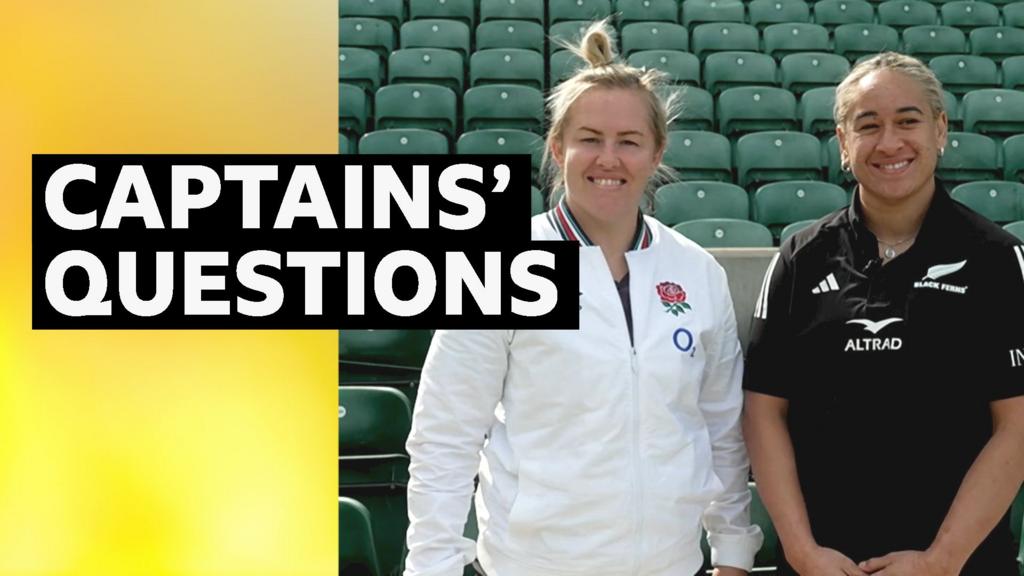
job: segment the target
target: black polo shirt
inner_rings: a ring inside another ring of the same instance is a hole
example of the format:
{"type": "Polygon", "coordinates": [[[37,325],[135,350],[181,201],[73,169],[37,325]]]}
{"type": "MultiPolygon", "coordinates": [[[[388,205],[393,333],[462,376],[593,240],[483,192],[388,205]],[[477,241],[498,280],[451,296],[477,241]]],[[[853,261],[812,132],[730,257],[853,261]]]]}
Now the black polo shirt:
{"type": "MultiPolygon", "coordinates": [[[[899,550],[927,548],[933,540],[969,467],[991,435],[990,401],[1024,394],[1024,251],[1019,240],[952,199],[939,184],[914,245],[891,262],[881,266],[876,239],[864,225],[859,202],[830,215],[788,240],[770,265],[756,306],[744,382],[745,389],[789,399],[788,421],[800,481],[814,537],[820,545],[835,548],[857,561],[899,550]]],[[[1016,575],[1014,555],[1007,516],[975,553],[962,574],[1016,575]]]]}

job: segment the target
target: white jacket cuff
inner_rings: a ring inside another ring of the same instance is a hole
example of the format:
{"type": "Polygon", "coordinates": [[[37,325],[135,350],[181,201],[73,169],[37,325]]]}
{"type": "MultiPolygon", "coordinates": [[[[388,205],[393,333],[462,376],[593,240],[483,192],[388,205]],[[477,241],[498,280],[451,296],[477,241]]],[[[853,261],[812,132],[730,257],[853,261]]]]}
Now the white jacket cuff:
{"type": "Polygon", "coordinates": [[[755,554],[760,548],[763,538],[760,528],[752,525],[750,532],[746,534],[709,534],[708,539],[711,550],[711,562],[714,567],[725,566],[739,568],[749,572],[753,567],[755,554]]]}

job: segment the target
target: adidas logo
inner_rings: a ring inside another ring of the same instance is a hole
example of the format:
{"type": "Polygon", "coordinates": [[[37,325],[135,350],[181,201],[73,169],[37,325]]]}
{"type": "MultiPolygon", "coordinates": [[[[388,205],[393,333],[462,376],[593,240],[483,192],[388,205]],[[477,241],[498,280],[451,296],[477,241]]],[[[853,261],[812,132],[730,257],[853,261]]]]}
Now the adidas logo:
{"type": "Polygon", "coordinates": [[[833,273],[829,273],[827,277],[820,282],[818,286],[812,289],[812,294],[821,294],[833,291],[838,291],[839,287],[833,273]]]}

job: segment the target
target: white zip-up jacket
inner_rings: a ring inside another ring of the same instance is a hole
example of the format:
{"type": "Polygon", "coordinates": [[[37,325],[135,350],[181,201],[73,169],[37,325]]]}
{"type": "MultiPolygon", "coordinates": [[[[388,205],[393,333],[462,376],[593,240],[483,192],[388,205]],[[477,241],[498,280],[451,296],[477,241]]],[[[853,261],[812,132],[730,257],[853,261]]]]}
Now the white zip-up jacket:
{"type": "Polygon", "coordinates": [[[701,521],[709,533],[713,564],[750,569],[763,535],[749,521],[748,461],[740,430],[742,359],[725,272],[704,249],[647,216],[639,227],[635,249],[626,253],[635,345],[631,343],[621,301],[600,247],[591,245],[564,205],[532,220],[532,238],[539,240],[580,240],[580,330],[437,331],[426,359],[407,446],[411,459],[408,504],[410,522],[405,576],[459,576],[474,556],[474,543],[462,537],[477,473],[480,477],[476,503],[480,533],[475,552],[488,576],[692,576],[703,564],[699,544],[701,521]]]}

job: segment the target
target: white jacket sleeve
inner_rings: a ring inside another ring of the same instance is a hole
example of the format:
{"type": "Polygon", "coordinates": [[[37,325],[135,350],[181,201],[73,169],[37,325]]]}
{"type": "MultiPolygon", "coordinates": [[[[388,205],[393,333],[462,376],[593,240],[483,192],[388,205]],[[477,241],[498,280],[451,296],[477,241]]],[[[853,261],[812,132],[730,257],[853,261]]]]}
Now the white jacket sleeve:
{"type": "Polygon", "coordinates": [[[709,358],[701,389],[699,404],[710,435],[714,472],[724,486],[723,492],[705,511],[703,521],[708,536],[713,566],[731,566],[749,571],[753,567],[754,556],[762,544],[763,536],[759,527],[750,523],[750,510],[751,494],[747,484],[749,463],[741,431],[743,358],[736,330],[735,314],[724,273],[719,267],[718,309],[720,313],[714,347],[709,358]]]}
{"type": "Polygon", "coordinates": [[[475,543],[462,537],[469,510],[482,447],[495,418],[495,410],[502,396],[511,331],[465,331],[436,331],[426,358],[418,392],[407,449],[410,456],[410,478],[408,486],[408,511],[410,523],[407,535],[408,552],[404,576],[461,576],[464,566],[475,559],[475,543]]]}

